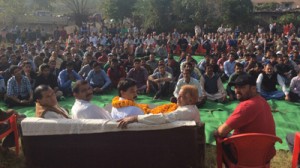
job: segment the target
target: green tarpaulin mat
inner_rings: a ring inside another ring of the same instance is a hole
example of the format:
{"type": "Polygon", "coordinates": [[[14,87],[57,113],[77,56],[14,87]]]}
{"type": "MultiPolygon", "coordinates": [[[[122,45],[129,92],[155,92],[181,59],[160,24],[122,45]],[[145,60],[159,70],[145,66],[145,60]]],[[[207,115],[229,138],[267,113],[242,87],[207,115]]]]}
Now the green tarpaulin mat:
{"type": "MultiPolygon", "coordinates": [[[[271,107],[273,112],[273,116],[275,120],[276,128],[276,132],[277,136],[283,140],[283,144],[276,143],[276,149],[288,150],[287,144],[285,140],[285,136],[289,133],[293,133],[300,130],[300,103],[294,103],[288,102],[281,100],[271,100],[267,102],[269,103],[271,107]]],[[[215,144],[214,140],[213,135],[214,130],[220,125],[225,122],[228,117],[233,111],[237,105],[238,101],[231,102],[223,104],[207,101],[205,105],[200,110],[199,108],[201,121],[205,123],[206,143],[211,144],[215,144]]],[[[111,102],[112,98],[118,94],[116,90],[114,90],[105,95],[96,95],[91,102],[101,107],[103,107],[111,102]]],[[[169,103],[168,99],[162,100],[152,100],[153,96],[143,95],[139,95],[136,101],[139,103],[143,103],[161,105],[159,104],[169,103]]],[[[16,107],[15,109],[19,112],[24,114],[28,117],[33,117],[35,114],[35,107],[16,107]]],[[[70,111],[75,99],[71,97],[59,102],[60,105],[70,111]]],[[[199,62],[204,57],[200,56],[193,56],[199,62]]],[[[6,109],[3,102],[0,102],[0,108],[6,109]]],[[[178,56],[174,58],[178,60],[178,56]]],[[[226,86],[226,83],[223,85],[226,86]]]]}
{"type": "MultiPolygon", "coordinates": [[[[282,101],[275,100],[271,100],[267,102],[269,103],[273,111],[273,115],[275,120],[276,126],[276,132],[277,136],[283,140],[283,144],[276,143],[276,149],[281,149],[288,150],[287,144],[285,140],[286,133],[293,133],[300,130],[300,103],[292,103],[281,100],[282,101]]],[[[201,121],[205,123],[206,143],[211,144],[215,144],[213,136],[213,133],[216,128],[223,123],[232,112],[237,105],[238,101],[231,102],[224,104],[207,101],[203,108],[199,108],[201,121]]],[[[112,98],[117,95],[117,91],[115,90],[105,95],[97,95],[93,97],[92,103],[97,105],[103,107],[111,102],[112,98]]],[[[136,101],[139,103],[143,103],[161,105],[159,104],[169,103],[168,99],[162,100],[152,100],[153,96],[143,95],[139,95],[136,101]]],[[[19,112],[24,114],[28,117],[34,117],[35,113],[35,107],[16,107],[15,109],[19,112]]],[[[71,110],[75,98],[71,97],[59,102],[60,105],[65,108],[71,110]]],[[[0,106],[5,109],[4,103],[1,101],[0,106]]]]}

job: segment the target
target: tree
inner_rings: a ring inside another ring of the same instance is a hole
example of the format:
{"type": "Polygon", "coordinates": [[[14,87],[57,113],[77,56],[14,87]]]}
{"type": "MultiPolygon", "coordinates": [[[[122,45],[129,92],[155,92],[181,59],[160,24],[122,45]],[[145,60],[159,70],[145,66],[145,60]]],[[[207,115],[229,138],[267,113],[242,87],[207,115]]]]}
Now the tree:
{"type": "Polygon", "coordinates": [[[84,22],[87,21],[89,13],[88,2],[91,2],[87,0],[62,0],[61,2],[69,9],[71,10],[73,14],[72,13],[76,25],[81,26],[83,21],[84,22]]]}
{"type": "Polygon", "coordinates": [[[133,16],[132,14],[134,6],[137,0],[105,0],[101,8],[105,16],[112,19],[121,19],[121,20],[127,17],[130,18],[133,16]]]}
{"type": "Polygon", "coordinates": [[[224,0],[223,6],[224,12],[223,20],[227,23],[228,23],[234,26],[244,26],[245,28],[250,26],[251,25],[253,10],[253,6],[251,0],[224,0]]]}
{"type": "Polygon", "coordinates": [[[24,16],[25,12],[26,14],[27,8],[26,9],[25,5],[24,1],[14,0],[0,0],[0,5],[3,11],[3,14],[1,14],[2,19],[3,19],[6,24],[9,22],[15,24],[16,21],[19,16],[24,16]]]}
{"type": "Polygon", "coordinates": [[[37,9],[43,9],[52,10],[53,8],[52,4],[56,1],[54,0],[33,0],[33,4],[32,5],[34,4],[35,5],[37,9]]]}

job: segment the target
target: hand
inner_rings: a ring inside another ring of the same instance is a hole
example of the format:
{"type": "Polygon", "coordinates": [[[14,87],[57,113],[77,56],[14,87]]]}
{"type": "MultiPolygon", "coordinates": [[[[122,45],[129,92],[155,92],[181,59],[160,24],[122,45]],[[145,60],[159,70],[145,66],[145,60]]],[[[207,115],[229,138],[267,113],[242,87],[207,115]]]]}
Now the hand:
{"type": "Polygon", "coordinates": [[[26,100],[21,100],[20,103],[23,104],[27,104],[29,102],[26,100]]]}
{"type": "Polygon", "coordinates": [[[74,82],[76,81],[75,77],[73,75],[69,75],[69,79],[74,82]]]}
{"type": "Polygon", "coordinates": [[[130,117],[126,117],[122,119],[116,121],[119,122],[118,127],[118,128],[122,128],[122,129],[127,127],[127,125],[131,123],[139,121],[137,120],[137,116],[128,116],[130,117]]]}
{"type": "Polygon", "coordinates": [[[227,100],[227,96],[225,95],[224,97],[223,95],[222,102],[226,102],[227,100]]]}
{"type": "Polygon", "coordinates": [[[290,101],[289,95],[286,95],[285,98],[286,101],[290,101]]]}
{"type": "Polygon", "coordinates": [[[156,83],[159,83],[160,81],[160,79],[154,79],[155,84],[156,83]]]}

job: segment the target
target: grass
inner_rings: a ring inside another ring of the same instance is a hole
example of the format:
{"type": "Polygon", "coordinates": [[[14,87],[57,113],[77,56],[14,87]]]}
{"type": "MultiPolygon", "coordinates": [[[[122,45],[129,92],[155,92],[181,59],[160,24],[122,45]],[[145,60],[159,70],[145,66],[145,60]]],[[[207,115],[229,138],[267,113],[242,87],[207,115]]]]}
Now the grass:
{"type": "MultiPolygon", "coordinates": [[[[22,168],[26,167],[25,164],[25,159],[22,150],[21,151],[19,156],[16,156],[13,150],[8,151],[10,152],[4,154],[0,152],[0,168],[22,168]]],[[[291,163],[292,157],[291,153],[289,151],[279,150],[276,155],[273,159],[271,163],[271,167],[274,168],[287,168],[291,167],[291,163]]],[[[206,168],[215,168],[216,166],[216,150],[215,146],[210,145],[206,145],[205,157],[206,163],[206,168]]]]}

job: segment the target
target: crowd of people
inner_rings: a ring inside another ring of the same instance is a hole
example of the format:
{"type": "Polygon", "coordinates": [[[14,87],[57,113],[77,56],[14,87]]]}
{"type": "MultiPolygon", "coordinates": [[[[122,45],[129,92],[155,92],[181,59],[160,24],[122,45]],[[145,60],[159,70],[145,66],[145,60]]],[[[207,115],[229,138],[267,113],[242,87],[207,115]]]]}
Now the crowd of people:
{"type": "Polygon", "coordinates": [[[239,100],[243,102],[235,110],[229,119],[217,130],[216,135],[225,137],[232,129],[237,134],[251,132],[250,131],[275,134],[275,126],[270,107],[266,104],[266,100],[273,99],[300,102],[300,72],[299,41],[292,23],[281,35],[275,31],[263,32],[259,26],[257,33],[248,33],[240,31],[238,27],[233,31],[221,27],[214,33],[208,33],[196,27],[193,37],[188,33],[180,33],[176,29],[168,33],[141,33],[137,27],[104,28],[99,29],[95,26],[83,27],[67,36],[63,27],[55,29],[52,37],[44,41],[38,38],[33,40],[21,41],[21,45],[5,46],[0,47],[0,91],[2,98],[8,107],[36,105],[36,116],[46,118],[91,118],[118,119],[122,128],[132,122],[154,123],[158,124],[178,120],[193,120],[199,123],[200,119],[198,108],[202,107],[207,100],[223,103],[234,100],[239,100]],[[108,94],[113,89],[117,89],[119,95],[112,100],[112,113],[90,103],[93,94],[108,94]],[[155,93],[153,99],[160,99],[169,96],[171,103],[152,108],[144,104],[138,104],[134,100],[138,94],[151,94],[155,93]],[[61,100],[69,96],[74,96],[76,100],[70,114],[58,104],[57,100],[61,100]],[[197,62],[194,55],[201,55],[205,54],[205,58],[197,62]],[[272,123],[267,127],[256,127],[267,123],[272,123]],[[242,122],[249,119],[249,115],[253,118],[251,122],[242,122]],[[262,107],[262,113],[258,113],[257,107],[262,107]],[[257,111],[257,115],[252,115],[252,111],[257,111]],[[226,82],[230,83],[224,88],[226,82]],[[281,89],[277,90],[279,84],[281,89]],[[173,56],[178,55],[179,59],[173,56]]]}

